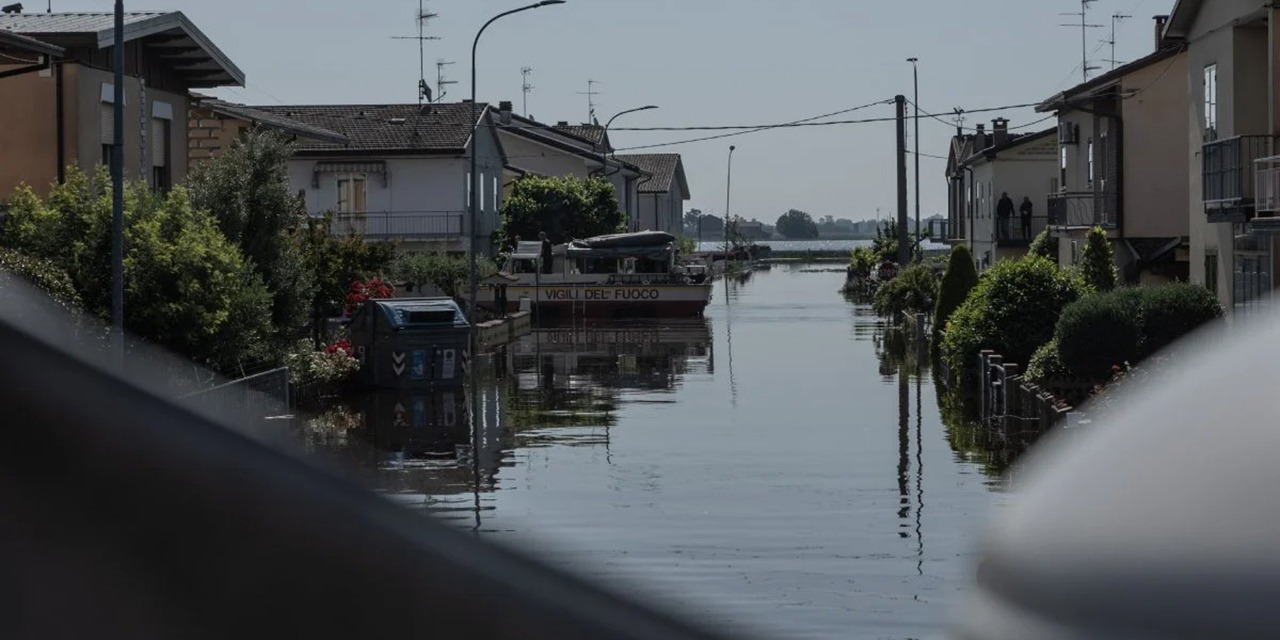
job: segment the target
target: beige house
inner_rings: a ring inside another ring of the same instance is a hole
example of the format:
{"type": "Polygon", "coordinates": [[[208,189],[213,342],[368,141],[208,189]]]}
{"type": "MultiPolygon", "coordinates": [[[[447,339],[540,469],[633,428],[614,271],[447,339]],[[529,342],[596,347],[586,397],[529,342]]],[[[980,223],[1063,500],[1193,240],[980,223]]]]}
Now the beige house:
{"type": "Polygon", "coordinates": [[[1097,226],[1109,231],[1122,280],[1131,284],[1155,284],[1188,278],[1189,230],[1186,198],[1188,145],[1183,135],[1170,135],[1170,131],[1181,131],[1189,103],[1185,77],[1189,57],[1180,43],[1173,44],[1050,98],[1036,108],[1041,112],[1056,112],[1058,119],[1058,191],[1049,197],[1049,225],[1059,240],[1059,262],[1066,267],[1077,262],[1088,229],[1097,226]]]}
{"type": "MultiPolygon", "coordinates": [[[[677,235],[683,234],[683,223],[684,203],[691,198],[690,191],[681,155],[669,154],[620,154],[616,159],[638,167],[646,176],[641,179],[638,188],[637,230],[663,231],[677,235]]],[[[739,232],[745,223],[740,223],[739,232]]]]}
{"type": "Polygon", "coordinates": [[[1163,33],[1167,43],[1186,42],[1188,60],[1186,80],[1190,95],[1184,126],[1188,140],[1191,252],[1191,279],[1217,293],[1224,306],[1238,314],[1271,305],[1277,266],[1276,234],[1280,232],[1280,178],[1275,141],[1280,124],[1280,6],[1264,0],[1178,0],[1163,33]]]}
{"type": "Polygon", "coordinates": [[[977,267],[982,270],[1001,260],[1025,256],[1032,240],[1047,226],[1047,194],[1057,190],[1057,146],[1054,128],[1026,134],[1010,133],[1007,120],[996,119],[991,132],[979,124],[975,134],[960,134],[953,138],[947,171],[950,188],[948,217],[931,225],[930,235],[954,245],[963,244],[969,247],[977,267]],[[1006,192],[1014,204],[1014,215],[1003,222],[997,214],[998,203],[1006,192]],[[1025,197],[1031,200],[1031,216],[1024,222],[1020,212],[1025,197]]]}
{"type": "Polygon", "coordinates": [[[255,127],[269,128],[289,136],[295,143],[302,140],[342,145],[350,141],[348,137],[336,132],[252,107],[192,93],[188,124],[188,163],[191,168],[221,155],[248,130],[255,127]]]}
{"type": "MultiPolygon", "coordinates": [[[[29,184],[43,194],[51,184],[62,180],[65,167],[73,164],[87,168],[109,163],[114,138],[113,121],[114,88],[113,81],[113,13],[0,13],[0,33],[11,51],[18,40],[62,49],[62,56],[40,69],[33,65],[36,56],[49,56],[52,51],[37,49],[0,58],[0,202],[7,198],[19,184],[29,184]]],[[[180,12],[126,13],[125,17],[124,168],[127,179],[144,179],[160,190],[182,181],[187,174],[188,93],[194,89],[244,85],[244,75],[215,45],[180,12]]]]}

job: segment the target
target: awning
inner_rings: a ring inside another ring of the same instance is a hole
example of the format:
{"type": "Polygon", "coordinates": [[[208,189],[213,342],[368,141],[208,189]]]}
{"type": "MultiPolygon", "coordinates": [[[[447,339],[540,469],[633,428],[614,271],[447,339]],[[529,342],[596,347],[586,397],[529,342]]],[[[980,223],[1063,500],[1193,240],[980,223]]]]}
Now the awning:
{"type": "Polygon", "coordinates": [[[313,188],[319,188],[320,175],[324,173],[365,174],[378,174],[382,175],[383,187],[388,186],[388,177],[385,161],[345,162],[327,162],[317,162],[313,170],[313,179],[312,184],[313,188]]]}

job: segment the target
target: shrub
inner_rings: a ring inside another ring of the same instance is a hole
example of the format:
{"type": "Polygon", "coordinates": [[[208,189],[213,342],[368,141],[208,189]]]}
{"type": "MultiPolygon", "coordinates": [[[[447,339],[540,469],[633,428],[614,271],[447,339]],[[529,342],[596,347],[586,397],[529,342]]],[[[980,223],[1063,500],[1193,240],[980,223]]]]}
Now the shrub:
{"type": "MultiPolygon", "coordinates": [[[[417,284],[430,283],[441,290],[446,296],[457,298],[468,286],[470,267],[469,258],[464,255],[452,255],[440,252],[428,253],[415,253],[399,254],[389,267],[390,276],[400,282],[411,282],[417,284]]],[[[491,260],[477,259],[477,279],[485,279],[498,271],[491,260]]]]}
{"type": "Polygon", "coordinates": [[[1048,260],[1035,255],[1022,260],[999,262],[985,273],[963,304],[952,314],[943,343],[946,350],[945,360],[949,368],[960,375],[963,383],[972,385],[978,356],[983,349],[995,350],[1011,363],[1027,363],[1036,350],[1052,337],[1057,319],[1065,307],[1079,298],[1085,287],[1077,276],[1062,270],[1048,260]]]}
{"type": "Polygon", "coordinates": [[[394,288],[376,276],[367,281],[359,280],[353,281],[346,299],[345,317],[350,317],[370,299],[388,299],[394,297],[394,288]]]}
{"type": "Polygon", "coordinates": [[[327,387],[338,384],[346,380],[360,368],[359,361],[351,353],[349,343],[339,342],[317,350],[310,340],[300,340],[283,358],[285,366],[289,368],[291,383],[303,387],[327,387]]]}
{"type": "Polygon", "coordinates": [[[1144,289],[1122,289],[1114,292],[1089,295],[1068,306],[1058,320],[1054,335],[1062,363],[1074,374],[1092,381],[1100,381],[1110,376],[1115,366],[1138,361],[1141,356],[1143,333],[1143,305],[1144,289]]]}
{"type": "Polygon", "coordinates": [[[937,351],[947,324],[954,312],[965,300],[978,282],[978,277],[970,251],[963,245],[958,245],[950,252],[950,259],[940,285],[937,301],[934,309],[932,346],[937,351]]]}
{"type": "Polygon", "coordinates": [[[1029,248],[1029,255],[1039,256],[1057,262],[1059,249],[1058,242],[1058,238],[1052,236],[1050,230],[1046,228],[1034,239],[1029,248]]]}
{"type": "Polygon", "coordinates": [[[936,272],[926,265],[915,265],[902,271],[893,279],[879,288],[875,295],[873,310],[882,317],[899,317],[904,314],[930,313],[936,304],[939,282],[936,272]]]}
{"type": "Polygon", "coordinates": [[[1105,230],[1099,227],[1094,227],[1087,233],[1087,243],[1081,253],[1079,267],[1082,276],[1086,284],[1093,290],[1099,292],[1108,292],[1114,290],[1118,281],[1118,272],[1115,262],[1112,246],[1105,230]]]}
{"type": "Polygon", "coordinates": [[[1142,357],[1148,357],[1162,350],[1200,327],[1223,317],[1224,312],[1215,295],[1203,287],[1183,283],[1143,289],[1143,304],[1144,310],[1142,357]]]}
{"type": "Polygon", "coordinates": [[[1042,385],[1067,380],[1073,377],[1073,373],[1061,360],[1057,341],[1054,339],[1043,345],[1034,353],[1030,361],[1025,374],[1027,381],[1038,385],[1042,385]]]}
{"type": "Polygon", "coordinates": [[[49,260],[34,258],[15,251],[0,248],[0,271],[7,271],[24,279],[47,294],[66,309],[78,309],[82,303],[70,277],[65,271],[49,260]]]}

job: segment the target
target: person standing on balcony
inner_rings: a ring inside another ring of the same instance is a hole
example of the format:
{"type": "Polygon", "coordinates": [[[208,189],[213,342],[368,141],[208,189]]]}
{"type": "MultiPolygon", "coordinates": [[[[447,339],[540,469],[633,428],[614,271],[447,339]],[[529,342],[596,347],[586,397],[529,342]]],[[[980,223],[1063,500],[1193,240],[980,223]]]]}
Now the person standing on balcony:
{"type": "Polygon", "coordinates": [[[1010,221],[1014,213],[1014,204],[1007,192],[1004,192],[997,205],[997,216],[998,220],[997,233],[998,240],[1005,240],[1009,239],[1010,233],[1010,221]]]}
{"type": "Polygon", "coordinates": [[[1025,195],[1020,207],[1022,238],[1025,240],[1031,240],[1032,222],[1034,206],[1029,197],[1025,195]]]}

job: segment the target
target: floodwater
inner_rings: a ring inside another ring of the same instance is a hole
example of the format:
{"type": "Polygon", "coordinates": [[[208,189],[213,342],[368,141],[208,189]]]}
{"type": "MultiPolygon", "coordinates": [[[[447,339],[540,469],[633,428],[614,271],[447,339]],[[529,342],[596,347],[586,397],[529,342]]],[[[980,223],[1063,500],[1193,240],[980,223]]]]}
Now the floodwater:
{"type": "Polygon", "coordinates": [[[918,638],[938,636],[974,575],[974,548],[981,524],[1004,495],[991,463],[970,445],[973,435],[943,426],[937,394],[926,367],[867,311],[838,295],[844,273],[797,265],[755,273],[742,282],[719,283],[705,320],[547,329],[511,345],[483,370],[478,449],[473,449],[464,394],[370,396],[354,404],[351,415],[330,415],[327,446],[364,467],[376,488],[409,508],[422,510],[493,541],[526,549],[554,564],[718,626],[755,628],[761,636],[789,638],[918,638]]]}

